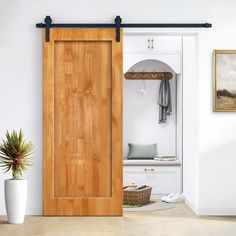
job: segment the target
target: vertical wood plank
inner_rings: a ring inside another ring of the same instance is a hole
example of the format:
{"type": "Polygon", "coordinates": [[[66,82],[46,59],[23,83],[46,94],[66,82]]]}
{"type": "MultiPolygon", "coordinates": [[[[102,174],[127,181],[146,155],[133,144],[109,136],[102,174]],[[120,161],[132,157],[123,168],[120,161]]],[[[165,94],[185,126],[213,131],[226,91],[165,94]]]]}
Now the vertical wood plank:
{"type": "Polygon", "coordinates": [[[55,132],[54,145],[55,150],[54,159],[55,173],[54,180],[56,197],[92,197],[111,196],[111,110],[111,82],[112,78],[111,71],[111,42],[56,42],[54,51],[55,55],[54,98],[54,108],[55,132]]]}

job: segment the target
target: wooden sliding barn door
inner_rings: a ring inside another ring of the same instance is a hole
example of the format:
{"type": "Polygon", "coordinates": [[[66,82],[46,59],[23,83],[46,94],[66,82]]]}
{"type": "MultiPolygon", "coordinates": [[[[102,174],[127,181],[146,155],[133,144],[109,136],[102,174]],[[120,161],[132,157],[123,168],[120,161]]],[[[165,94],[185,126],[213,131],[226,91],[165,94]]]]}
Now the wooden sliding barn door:
{"type": "Polygon", "coordinates": [[[50,29],[50,42],[44,42],[44,75],[43,114],[43,143],[44,147],[43,154],[43,209],[44,215],[82,215],[86,216],[109,215],[122,215],[122,112],[122,35],[121,33],[121,42],[116,42],[116,34],[114,29],[50,29]]]}

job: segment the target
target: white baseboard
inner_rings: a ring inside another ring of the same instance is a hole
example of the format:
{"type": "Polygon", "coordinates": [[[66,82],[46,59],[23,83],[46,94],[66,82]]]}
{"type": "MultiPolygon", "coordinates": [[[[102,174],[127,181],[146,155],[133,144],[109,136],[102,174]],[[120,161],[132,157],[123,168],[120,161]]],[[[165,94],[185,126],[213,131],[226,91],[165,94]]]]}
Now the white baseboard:
{"type": "Polygon", "coordinates": [[[197,215],[204,216],[236,216],[236,208],[199,208],[198,212],[199,214],[197,215]]]}
{"type": "Polygon", "coordinates": [[[202,216],[236,216],[236,208],[197,208],[192,202],[187,199],[185,199],[185,202],[188,207],[197,215],[202,216]]]}
{"type": "Polygon", "coordinates": [[[199,210],[198,209],[192,202],[185,198],[185,204],[197,215],[199,215],[199,210]]]}
{"type": "Polygon", "coordinates": [[[0,209],[0,215],[6,215],[6,210],[4,209],[0,209]]]}
{"type": "MultiPolygon", "coordinates": [[[[187,199],[185,199],[185,203],[196,215],[203,216],[236,216],[236,208],[198,208],[187,199]]],[[[42,209],[40,208],[27,208],[26,211],[26,215],[42,215],[42,209]]],[[[1,208],[3,209],[0,209],[0,215],[6,215],[6,211],[5,208],[1,208]]]]}
{"type": "MultiPolygon", "coordinates": [[[[40,208],[27,208],[26,211],[26,215],[42,215],[42,209],[40,208]]],[[[0,209],[0,215],[6,215],[6,211],[4,207],[3,209],[0,209]]]]}
{"type": "Polygon", "coordinates": [[[26,215],[40,215],[38,216],[42,215],[42,209],[40,208],[27,208],[26,211],[26,215]]]}

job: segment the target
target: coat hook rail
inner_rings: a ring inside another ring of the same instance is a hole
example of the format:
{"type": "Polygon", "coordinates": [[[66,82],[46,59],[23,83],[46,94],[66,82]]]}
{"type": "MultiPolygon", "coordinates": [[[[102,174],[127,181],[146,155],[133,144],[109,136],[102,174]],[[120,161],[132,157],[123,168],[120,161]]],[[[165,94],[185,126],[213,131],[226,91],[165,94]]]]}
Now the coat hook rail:
{"type": "Polygon", "coordinates": [[[116,41],[120,43],[120,29],[123,28],[211,28],[213,24],[207,23],[122,23],[122,20],[120,16],[116,16],[115,21],[115,22],[110,24],[108,23],[80,23],[82,24],[74,23],[52,23],[52,20],[50,16],[46,16],[45,20],[43,21],[46,23],[37,23],[36,26],[38,28],[45,28],[46,30],[46,34],[45,38],[46,42],[50,42],[50,28],[115,28],[116,30],[116,41]]]}
{"type": "Polygon", "coordinates": [[[124,76],[127,80],[162,80],[164,76],[165,75],[169,80],[173,78],[173,74],[170,72],[126,72],[124,76]]]}

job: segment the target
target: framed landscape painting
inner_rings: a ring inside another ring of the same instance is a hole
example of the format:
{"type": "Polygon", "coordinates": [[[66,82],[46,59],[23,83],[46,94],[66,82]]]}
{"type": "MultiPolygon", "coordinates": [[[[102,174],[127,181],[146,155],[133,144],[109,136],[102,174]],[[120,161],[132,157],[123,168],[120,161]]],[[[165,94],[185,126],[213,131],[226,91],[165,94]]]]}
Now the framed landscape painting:
{"type": "Polygon", "coordinates": [[[236,111],[236,50],[214,50],[214,111],[226,112],[235,111],[236,111]]]}

